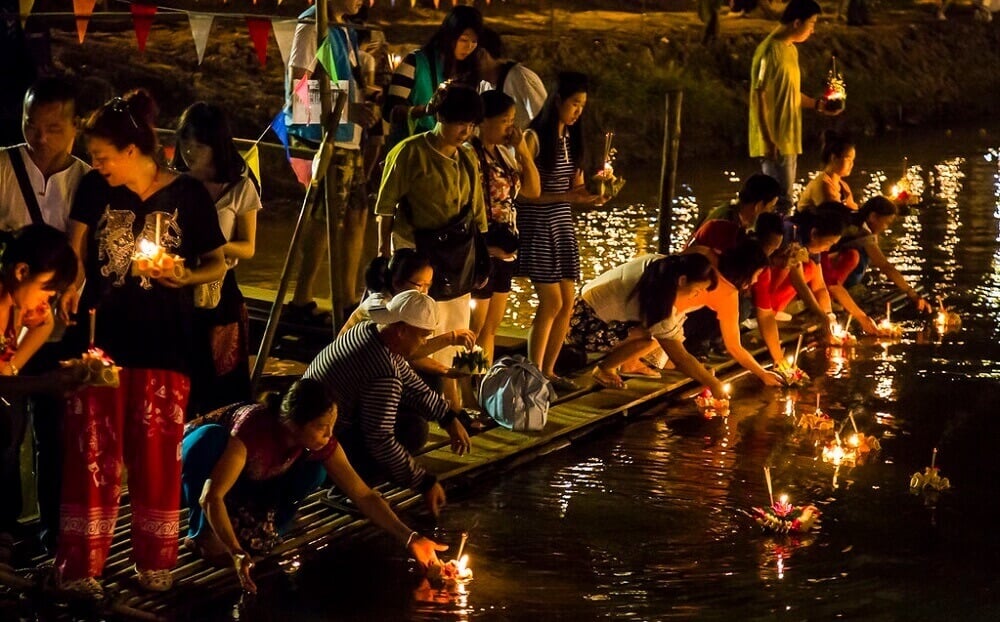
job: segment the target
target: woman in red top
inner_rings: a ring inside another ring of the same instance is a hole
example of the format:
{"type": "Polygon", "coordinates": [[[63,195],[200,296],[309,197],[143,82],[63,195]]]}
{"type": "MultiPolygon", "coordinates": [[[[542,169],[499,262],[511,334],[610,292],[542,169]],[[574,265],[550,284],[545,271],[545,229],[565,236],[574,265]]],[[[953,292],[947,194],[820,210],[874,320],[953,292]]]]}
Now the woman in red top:
{"type": "MultiPolygon", "coordinates": [[[[6,240],[0,240],[0,360],[0,396],[11,400],[15,397],[65,384],[61,378],[69,378],[65,372],[55,372],[32,378],[18,377],[19,372],[52,333],[54,323],[49,300],[76,279],[77,262],[64,234],[46,224],[25,226],[13,234],[2,234],[6,240]]],[[[6,534],[15,531],[22,509],[20,467],[20,447],[24,438],[28,417],[23,404],[17,402],[13,407],[5,401],[0,403],[0,492],[0,549],[13,541],[6,534]]]]}
{"type": "Polygon", "coordinates": [[[402,523],[378,493],[371,490],[353,469],[332,433],[336,417],[335,404],[320,381],[303,379],[293,384],[283,400],[272,399],[268,404],[238,404],[220,409],[193,424],[183,443],[183,486],[185,502],[190,509],[189,534],[184,543],[211,562],[234,567],[245,590],[257,591],[250,574],[253,562],[245,549],[262,553],[274,546],[293,517],[297,503],[326,480],[326,474],[376,524],[395,536],[424,565],[437,561],[435,551],[447,548],[423,537],[402,523]]]}
{"type": "MultiPolygon", "coordinates": [[[[136,91],[106,103],[89,118],[83,129],[94,169],[81,180],[69,218],[70,240],[85,268],[86,285],[80,307],[96,310],[96,343],[121,367],[119,387],[88,387],[75,394],[68,405],[64,429],[65,453],[60,535],[56,558],[57,577],[61,588],[98,598],[103,589],[96,579],[102,571],[113,538],[121,488],[121,473],[128,464],[133,548],[138,583],[147,590],[164,591],[173,586],[170,571],[177,559],[180,497],[180,451],[184,414],[190,391],[190,365],[195,356],[193,286],[224,277],[223,237],[212,198],[199,180],[162,168],[156,160],[157,143],[152,123],[156,108],[148,93],[136,91]],[[133,274],[133,257],[145,239],[184,259],[181,269],[156,277],[133,274]]],[[[87,347],[86,321],[68,338],[77,340],[81,350],[87,347]]]]}

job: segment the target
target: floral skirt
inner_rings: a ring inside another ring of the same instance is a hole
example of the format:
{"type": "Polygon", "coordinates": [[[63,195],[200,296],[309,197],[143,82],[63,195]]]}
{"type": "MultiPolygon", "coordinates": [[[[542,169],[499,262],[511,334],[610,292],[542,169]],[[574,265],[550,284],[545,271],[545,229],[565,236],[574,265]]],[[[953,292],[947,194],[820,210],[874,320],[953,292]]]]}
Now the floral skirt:
{"type": "Polygon", "coordinates": [[[570,330],[566,343],[572,345],[583,348],[588,352],[606,352],[612,349],[627,338],[630,330],[639,325],[639,322],[612,321],[607,322],[598,317],[593,308],[581,298],[576,298],[570,324],[570,330]]]}

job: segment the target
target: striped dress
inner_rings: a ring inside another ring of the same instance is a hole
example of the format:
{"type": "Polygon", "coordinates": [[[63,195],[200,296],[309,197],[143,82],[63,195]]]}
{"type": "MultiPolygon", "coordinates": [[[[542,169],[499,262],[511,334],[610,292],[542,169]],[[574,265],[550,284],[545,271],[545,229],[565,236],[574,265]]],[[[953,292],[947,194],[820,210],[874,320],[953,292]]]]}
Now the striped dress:
{"type": "MultiPolygon", "coordinates": [[[[575,225],[570,203],[561,202],[544,205],[525,203],[519,204],[517,222],[520,235],[519,262],[518,275],[528,277],[534,283],[555,283],[565,280],[577,281],[580,277],[580,257],[575,225]]],[[[562,193],[570,190],[576,175],[576,168],[569,154],[569,136],[562,136],[557,144],[557,155],[555,166],[549,170],[536,160],[538,166],[542,193],[562,193]]]]}

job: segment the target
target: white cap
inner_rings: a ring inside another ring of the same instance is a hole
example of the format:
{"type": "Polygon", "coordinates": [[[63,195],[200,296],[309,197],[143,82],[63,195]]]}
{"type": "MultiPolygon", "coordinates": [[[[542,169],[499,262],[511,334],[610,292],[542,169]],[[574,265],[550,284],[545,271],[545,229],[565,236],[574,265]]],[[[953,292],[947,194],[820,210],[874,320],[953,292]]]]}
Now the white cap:
{"type": "Polygon", "coordinates": [[[398,293],[386,302],[369,308],[369,315],[375,323],[385,325],[402,322],[414,327],[427,330],[436,330],[438,322],[438,314],[435,301],[427,295],[415,290],[408,290],[398,293]]]}

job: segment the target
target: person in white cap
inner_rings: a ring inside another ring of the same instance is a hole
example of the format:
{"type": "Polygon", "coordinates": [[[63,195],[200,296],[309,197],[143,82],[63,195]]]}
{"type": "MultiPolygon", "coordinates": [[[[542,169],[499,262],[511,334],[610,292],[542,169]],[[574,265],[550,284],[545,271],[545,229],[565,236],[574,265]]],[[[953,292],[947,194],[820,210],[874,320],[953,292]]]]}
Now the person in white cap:
{"type": "Polygon", "coordinates": [[[470,451],[470,437],[446,401],[423,382],[409,366],[407,359],[424,344],[437,326],[438,318],[436,303],[427,295],[415,290],[398,293],[382,305],[369,309],[372,321],[360,323],[336,339],[313,360],[303,377],[322,381],[335,397],[340,413],[334,430],[351,462],[366,479],[378,474],[387,475],[394,483],[411,488],[423,494],[429,510],[436,516],[446,500],[444,491],[435,476],[416,463],[411,454],[426,443],[428,421],[437,421],[450,437],[452,450],[460,455],[470,451]]]}

